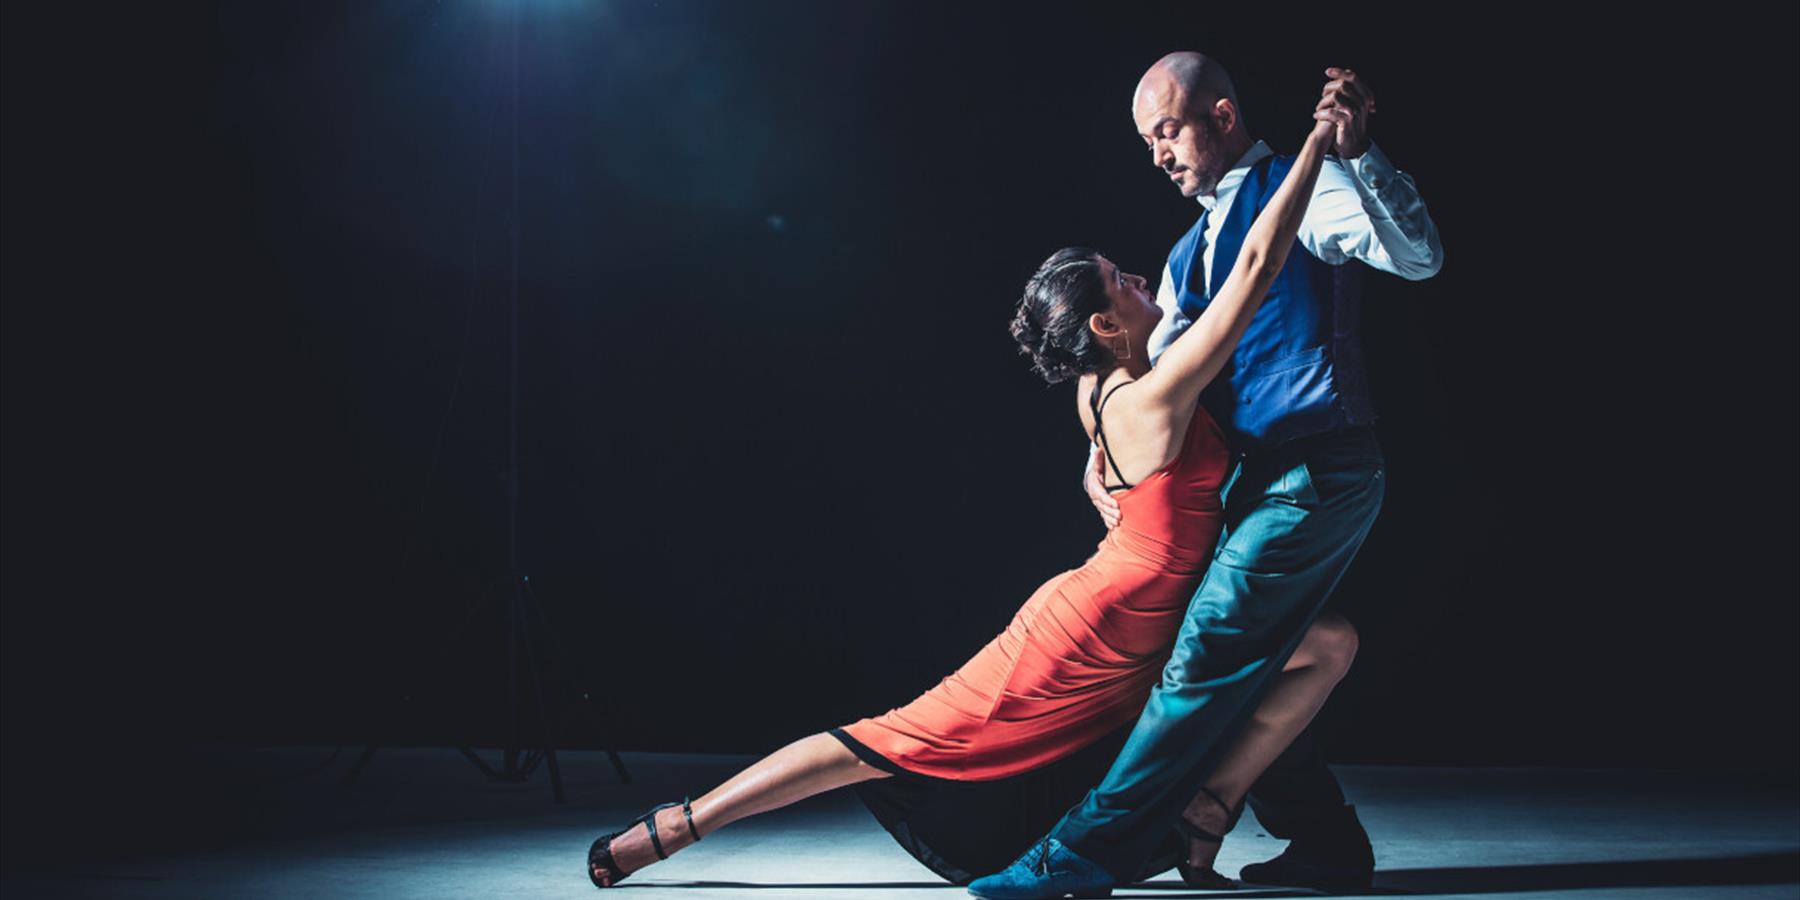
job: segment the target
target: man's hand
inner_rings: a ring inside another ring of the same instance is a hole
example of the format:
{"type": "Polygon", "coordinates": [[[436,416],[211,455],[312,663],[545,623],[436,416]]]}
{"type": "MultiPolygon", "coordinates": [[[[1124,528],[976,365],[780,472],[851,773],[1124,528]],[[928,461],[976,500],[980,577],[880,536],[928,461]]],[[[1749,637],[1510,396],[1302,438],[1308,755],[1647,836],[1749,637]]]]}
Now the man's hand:
{"type": "Polygon", "coordinates": [[[1346,68],[1331,67],[1324,71],[1331,80],[1324,86],[1317,110],[1340,109],[1350,114],[1337,123],[1335,149],[1338,156],[1346,160],[1360,157],[1368,148],[1370,140],[1367,133],[1368,117],[1376,111],[1375,98],[1371,88],[1360,81],[1354,72],[1346,68]]]}
{"type": "Polygon", "coordinates": [[[1104,455],[1096,443],[1091,445],[1090,462],[1083,483],[1084,489],[1099,513],[1107,529],[1111,530],[1119,524],[1121,516],[1120,509],[1115,499],[1105,489],[1105,468],[1104,455]]]}

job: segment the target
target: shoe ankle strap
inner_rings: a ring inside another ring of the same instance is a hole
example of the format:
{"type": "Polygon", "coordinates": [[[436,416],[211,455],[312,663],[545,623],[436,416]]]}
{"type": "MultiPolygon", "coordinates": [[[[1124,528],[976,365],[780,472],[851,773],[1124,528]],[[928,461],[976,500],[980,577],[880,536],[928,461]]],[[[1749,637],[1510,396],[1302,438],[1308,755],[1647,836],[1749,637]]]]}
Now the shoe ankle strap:
{"type": "Polygon", "coordinates": [[[694,842],[697,842],[702,838],[694,822],[690,799],[691,798],[685,797],[681,805],[686,821],[694,842]]]}

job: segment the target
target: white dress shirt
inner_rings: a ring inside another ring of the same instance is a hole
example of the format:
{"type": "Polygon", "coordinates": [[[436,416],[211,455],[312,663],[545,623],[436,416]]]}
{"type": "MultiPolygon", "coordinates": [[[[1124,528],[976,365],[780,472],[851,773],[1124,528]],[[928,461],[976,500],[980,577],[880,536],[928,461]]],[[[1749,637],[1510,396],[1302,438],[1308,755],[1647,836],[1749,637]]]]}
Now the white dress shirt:
{"type": "MultiPolygon", "coordinates": [[[[1356,258],[1375,268],[1415,281],[1433,276],[1441,268],[1443,257],[1439,236],[1411,177],[1397,170],[1372,142],[1363,155],[1348,161],[1329,155],[1324,161],[1309,205],[1297,235],[1303,247],[1321,260],[1334,266],[1356,258]]],[[[1201,240],[1204,289],[1210,293],[1214,242],[1249,168],[1274,153],[1265,142],[1257,141],[1220,180],[1213,194],[1197,198],[1210,212],[1201,240]]],[[[1164,314],[1147,343],[1152,364],[1193,322],[1181,313],[1169,267],[1164,264],[1156,301],[1164,314]]]]}

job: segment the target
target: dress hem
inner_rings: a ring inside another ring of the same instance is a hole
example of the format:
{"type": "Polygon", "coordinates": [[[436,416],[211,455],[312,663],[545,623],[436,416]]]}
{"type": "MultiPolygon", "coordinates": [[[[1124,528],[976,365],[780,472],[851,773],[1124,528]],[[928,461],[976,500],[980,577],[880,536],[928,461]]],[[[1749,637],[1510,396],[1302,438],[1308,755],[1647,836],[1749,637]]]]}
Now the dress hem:
{"type": "Polygon", "coordinates": [[[907,769],[850,735],[841,727],[830,728],[827,733],[836,738],[863,762],[897,777],[904,777],[923,782],[948,780],[907,769]]]}

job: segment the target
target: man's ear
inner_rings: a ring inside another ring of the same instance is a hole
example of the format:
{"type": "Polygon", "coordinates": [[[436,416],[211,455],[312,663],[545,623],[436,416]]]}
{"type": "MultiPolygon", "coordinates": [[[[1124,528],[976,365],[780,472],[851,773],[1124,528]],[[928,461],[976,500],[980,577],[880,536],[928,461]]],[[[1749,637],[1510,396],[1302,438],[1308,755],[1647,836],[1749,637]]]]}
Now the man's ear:
{"type": "Polygon", "coordinates": [[[1221,97],[1214,104],[1211,112],[1221,134],[1229,133],[1238,125],[1238,112],[1230,99],[1221,97]]]}

